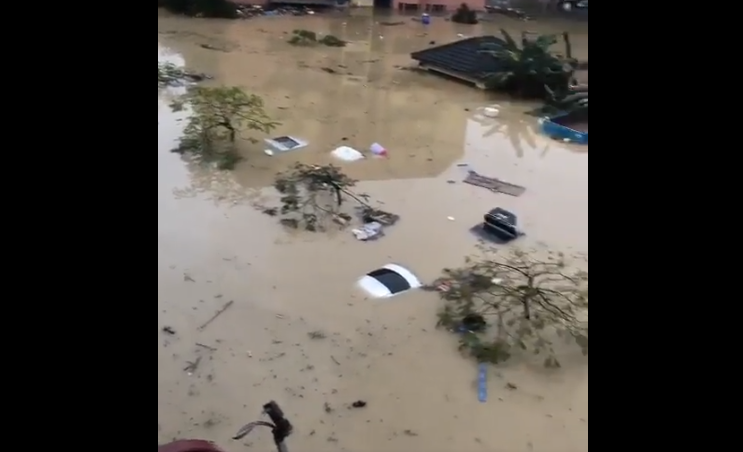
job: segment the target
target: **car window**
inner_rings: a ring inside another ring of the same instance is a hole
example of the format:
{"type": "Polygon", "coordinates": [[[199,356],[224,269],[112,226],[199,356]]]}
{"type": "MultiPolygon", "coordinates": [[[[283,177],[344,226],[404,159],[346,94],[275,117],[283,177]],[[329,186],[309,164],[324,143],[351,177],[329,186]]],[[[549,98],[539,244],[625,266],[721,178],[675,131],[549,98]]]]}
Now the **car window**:
{"type": "Polygon", "coordinates": [[[366,275],[374,278],[387,287],[392,294],[396,294],[411,289],[409,282],[403,277],[395,271],[385,268],[380,268],[382,269],[374,270],[366,275]]]}

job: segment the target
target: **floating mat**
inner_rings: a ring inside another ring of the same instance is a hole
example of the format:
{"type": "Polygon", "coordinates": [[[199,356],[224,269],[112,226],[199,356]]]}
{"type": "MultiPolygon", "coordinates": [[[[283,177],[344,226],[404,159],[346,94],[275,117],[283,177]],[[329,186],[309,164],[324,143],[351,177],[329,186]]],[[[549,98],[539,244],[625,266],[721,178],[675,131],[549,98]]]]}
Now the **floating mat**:
{"type": "Polygon", "coordinates": [[[465,183],[488,189],[496,193],[502,193],[508,195],[517,197],[522,195],[526,191],[525,187],[502,181],[498,179],[481,175],[474,171],[470,170],[467,176],[463,181],[465,183]]]}

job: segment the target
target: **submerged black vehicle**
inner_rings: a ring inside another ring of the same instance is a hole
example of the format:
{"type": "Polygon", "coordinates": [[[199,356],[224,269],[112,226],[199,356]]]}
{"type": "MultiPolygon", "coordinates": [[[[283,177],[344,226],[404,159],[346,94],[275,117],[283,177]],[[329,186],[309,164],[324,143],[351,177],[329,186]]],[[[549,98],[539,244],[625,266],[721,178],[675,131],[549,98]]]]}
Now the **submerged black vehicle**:
{"type": "Polygon", "coordinates": [[[484,230],[494,235],[504,242],[508,242],[518,238],[521,234],[517,227],[517,216],[511,212],[501,208],[495,208],[484,215],[484,221],[482,225],[484,230]]]}

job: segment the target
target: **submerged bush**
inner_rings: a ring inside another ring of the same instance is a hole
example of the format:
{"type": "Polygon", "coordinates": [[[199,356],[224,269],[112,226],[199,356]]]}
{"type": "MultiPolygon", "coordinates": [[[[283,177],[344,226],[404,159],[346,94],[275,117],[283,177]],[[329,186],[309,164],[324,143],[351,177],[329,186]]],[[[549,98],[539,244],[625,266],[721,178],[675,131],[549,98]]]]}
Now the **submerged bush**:
{"type": "Polygon", "coordinates": [[[470,9],[466,3],[462,3],[460,6],[452,16],[451,19],[452,22],[463,24],[478,24],[477,12],[470,9]]]}
{"type": "Polygon", "coordinates": [[[317,33],[309,30],[298,29],[293,31],[292,37],[287,42],[290,44],[297,46],[313,46],[320,44],[332,47],[342,47],[346,46],[346,42],[332,35],[326,35],[319,39],[317,33]]]}
{"type": "Polygon", "coordinates": [[[227,0],[158,0],[158,7],[162,7],[176,14],[182,14],[194,17],[223,18],[233,19],[238,17],[238,8],[236,4],[227,0]]]}
{"type": "MultiPolygon", "coordinates": [[[[189,105],[191,111],[183,135],[178,146],[173,152],[190,155],[202,163],[215,164],[218,169],[233,169],[241,158],[236,147],[236,142],[243,131],[247,130],[268,133],[279,124],[270,119],[266,113],[263,101],[259,96],[248,93],[238,87],[196,87],[189,89],[188,93],[173,102],[172,107],[176,112],[189,105]]],[[[249,138],[250,141],[257,142],[257,140],[249,138]]]]}

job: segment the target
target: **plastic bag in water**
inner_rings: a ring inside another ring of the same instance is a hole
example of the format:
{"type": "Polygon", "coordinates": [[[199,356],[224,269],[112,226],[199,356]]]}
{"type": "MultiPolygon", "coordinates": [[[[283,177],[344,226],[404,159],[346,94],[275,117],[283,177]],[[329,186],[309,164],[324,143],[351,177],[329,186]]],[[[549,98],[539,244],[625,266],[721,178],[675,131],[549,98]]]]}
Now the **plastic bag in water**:
{"type": "Polygon", "coordinates": [[[383,227],[381,223],[377,222],[371,222],[365,224],[360,228],[353,229],[352,232],[357,240],[364,241],[376,239],[383,236],[383,227]]]}

